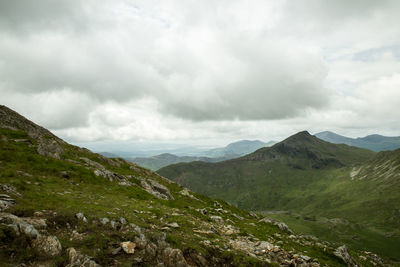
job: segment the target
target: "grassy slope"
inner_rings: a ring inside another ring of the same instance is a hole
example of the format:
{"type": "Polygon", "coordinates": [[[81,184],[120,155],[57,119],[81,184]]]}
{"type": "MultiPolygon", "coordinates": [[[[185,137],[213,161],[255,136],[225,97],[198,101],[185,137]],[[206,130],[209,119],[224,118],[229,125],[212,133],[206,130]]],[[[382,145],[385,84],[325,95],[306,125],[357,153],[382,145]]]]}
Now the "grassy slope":
{"type": "MultiPolygon", "coordinates": [[[[345,218],[355,224],[360,224],[356,234],[361,237],[362,242],[351,242],[351,237],[342,239],[337,235],[323,235],[323,237],[338,241],[347,240],[352,247],[363,248],[378,251],[388,257],[399,260],[400,242],[399,234],[397,230],[400,226],[399,203],[400,205],[399,177],[390,179],[372,179],[376,175],[369,169],[376,167],[376,158],[389,157],[378,154],[375,159],[368,161],[374,154],[367,150],[355,148],[344,145],[334,145],[301,133],[270,148],[261,149],[245,157],[215,164],[197,163],[172,165],[160,170],[159,173],[176,181],[196,191],[210,196],[222,198],[242,208],[261,211],[274,210],[284,210],[307,215],[322,216],[330,218],[345,218]],[[350,173],[364,161],[367,166],[352,180],[350,173]],[[368,178],[360,179],[364,173],[368,174],[368,178]]],[[[318,232],[307,221],[305,225],[308,233],[319,234],[325,231],[324,227],[318,232]]],[[[301,229],[302,223],[291,224],[296,228],[301,229]]]]}
{"type": "MultiPolygon", "coordinates": [[[[0,129],[0,182],[15,186],[24,197],[16,199],[18,204],[10,211],[21,216],[31,216],[34,211],[43,210],[55,211],[58,215],[48,218],[49,229],[50,233],[58,236],[64,248],[74,247],[91,256],[98,262],[107,267],[117,258],[111,254],[110,247],[122,241],[132,239],[136,234],[132,232],[122,233],[115,230],[102,227],[95,223],[79,224],[73,216],[78,212],[84,212],[90,222],[105,217],[117,220],[122,216],[131,222],[151,231],[155,235],[162,233],[160,228],[171,222],[177,222],[181,227],[167,232],[167,242],[183,250],[194,249],[208,255],[212,252],[199,241],[208,240],[223,250],[212,251],[219,257],[226,257],[232,265],[244,264],[257,265],[257,260],[244,254],[226,249],[227,240],[236,236],[225,237],[219,234],[193,234],[193,230],[213,223],[209,215],[219,215],[225,220],[230,219],[235,227],[240,229],[240,235],[252,235],[262,240],[274,238],[273,234],[280,233],[283,247],[301,252],[305,251],[312,257],[318,258],[320,262],[334,266],[341,265],[341,261],[332,255],[331,249],[326,252],[320,247],[299,245],[287,238],[287,234],[281,231],[275,226],[265,223],[260,223],[246,212],[221,201],[222,208],[229,211],[226,215],[213,210],[214,200],[195,194],[199,201],[177,194],[183,188],[173,183],[167,183],[153,173],[141,168],[130,169],[128,164],[122,164],[119,168],[111,165],[100,156],[66,144],[62,147],[66,153],[62,161],[42,156],[36,153],[36,141],[23,132],[0,129]],[[155,198],[138,186],[125,187],[96,176],[85,167],[79,157],[86,157],[103,165],[110,170],[125,174],[132,175],[131,182],[139,183],[139,177],[145,177],[157,180],[167,186],[176,200],[162,200],[155,198]],[[83,239],[72,239],[66,227],[66,222],[85,235],[83,239]],[[60,175],[60,171],[67,171],[72,175],[68,180],[60,175]],[[200,208],[207,208],[210,214],[204,215],[195,211],[200,208]],[[15,139],[28,139],[28,142],[14,142],[15,139]],[[243,217],[243,220],[238,220],[233,213],[243,217]],[[179,216],[171,216],[173,212],[179,213],[179,216]],[[79,164],[69,161],[67,159],[76,160],[79,164]]],[[[25,262],[37,259],[40,255],[31,254],[29,250],[21,249],[19,243],[2,243],[7,241],[0,238],[0,259],[3,264],[14,262],[25,262]]],[[[117,256],[121,266],[130,266],[132,260],[128,255],[117,256]]],[[[62,256],[57,262],[62,265],[66,256],[62,256]]],[[[0,237],[5,234],[0,230],[0,237]]]]}

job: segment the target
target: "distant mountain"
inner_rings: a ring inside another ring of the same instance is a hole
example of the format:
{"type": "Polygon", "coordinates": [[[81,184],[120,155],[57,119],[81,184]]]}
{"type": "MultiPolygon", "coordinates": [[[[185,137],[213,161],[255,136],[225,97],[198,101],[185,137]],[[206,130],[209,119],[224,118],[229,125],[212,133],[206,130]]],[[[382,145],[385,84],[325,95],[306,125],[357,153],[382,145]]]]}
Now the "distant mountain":
{"type": "Polygon", "coordinates": [[[157,170],[163,167],[173,164],[184,162],[202,161],[205,162],[217,162],[234,158],[238,157],[238,155],[226,155],[222,157],[211,158],[207,157],[184,156],[178,156],[173,154],[167,153],[162,154],[150,157],[140,157],[134,158],[129,160],[143,167],[148,168],[152,170],[157,170]]]}
{"type": "MultiPolygon", "coordinates": [[[[158,173],[191,189],[196,192],[223,199],[242,208],[267,212],[286,211],[291,214],[302,214],[295,217],[282,217],[290,225],[298,225],[298,229],[312,235],[322,236],[355,247],[368,249],[400,261],[400,237],[398,230],[400,226],[400,190],[400,150],[375,153],[370,150],[344,144],[334,144],[320,139],[305,132],[300,132],[271,147],[263,148],[243,157],[216,163],[196,162],[171,165],[160,169],[158,173]],[[299,217],[307,218],[310,226],[307,231],[299,217]],[[317,223],[315,218],[320,218],[317,223]]],[[[375,136],[369,136],[363,140],[380,140],[375,136]]]]}
{"type": "Polygon", "coordinates": [[[321,139],[332,143],[339,144],[346,144],[352,146],[369,149],[376,152],[388,150],[394,150],[400,148],[400,136],[396,137],[389,137],[376,134],[360,138],[351,138],[347,137],[328,131],[318,133],[314,135],[321,139]]]}
{"type": "Polygon", "coordinates": [[[257,140],[242,140],[227,145],[226,147],[212,149],[204,152],[202,153],[208,157],[222,157],[226,155],[236,155],[240,156],[248,154],[253,152],[263,147],[267,147],[272,145],[276,143],[277,142],[271,141],[267,143],[257,140]]]}
{"type": "Polygon", "coordinates": [[[117,158],[121,157],[117,155],[109,152],[99,152],[97,153],[105,157],[110,158],[117,158]]]}
{"type": "Polygon", "coordinates": [[[202,152],[194,152],[195,155],[185,156],[180,156],[170,153],[163,153],[155,156],[130,158],[124,157],[129,160],[136,163],[141,166],[147,168],[154,170],[157,170],[163,167],[173,164],[184,162],[202,161],[203,162],[218,162],[239,157],[253,152],[260,148],[269,146],[275,143],[273,140],[267,143],[257,140],[252,141],[248,140],[242,140],[227,145],[226,147],[217,148],[209,150],[202,152]]]}

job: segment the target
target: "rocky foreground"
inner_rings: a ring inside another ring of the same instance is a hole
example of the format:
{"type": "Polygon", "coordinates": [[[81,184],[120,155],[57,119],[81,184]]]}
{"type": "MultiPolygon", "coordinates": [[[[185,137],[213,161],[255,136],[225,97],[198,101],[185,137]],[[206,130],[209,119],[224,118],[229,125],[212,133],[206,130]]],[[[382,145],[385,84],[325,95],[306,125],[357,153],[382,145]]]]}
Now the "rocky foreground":
{"type": "Polygon", "coordinates": [[[238,209],[221,200],[214,200],[195,193],[148,170],[121,159],[108,159],[84,149],[70,145],[47,131],[5,107],[0,106],[0,266],[219,266],[382,266],[389,265],[373,253],[350,250],[341,244],[334,244],[309,236],[294,233],[284,224],[256,214],[238,209]]]}

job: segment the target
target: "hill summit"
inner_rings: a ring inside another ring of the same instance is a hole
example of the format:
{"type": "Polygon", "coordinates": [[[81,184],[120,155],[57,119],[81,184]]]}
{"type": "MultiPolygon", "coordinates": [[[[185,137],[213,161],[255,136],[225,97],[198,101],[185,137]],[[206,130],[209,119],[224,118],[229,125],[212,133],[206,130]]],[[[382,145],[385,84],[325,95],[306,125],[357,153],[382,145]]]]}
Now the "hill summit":
{"type": "Polygon", "coordinates": [[[270,147],[260,149],[244,158],[250,160],[258,160],[269,161],[278,160],[295,168],[302,169],[312,168],[317,169],[327,167],[339,167],[353,164],[364,160],[370,157],[373,153],[365,149],[362,149],[345,145],[338,145],[327,142],[309,134],[307,131],[301,131],[274,145],[270,147]]]}

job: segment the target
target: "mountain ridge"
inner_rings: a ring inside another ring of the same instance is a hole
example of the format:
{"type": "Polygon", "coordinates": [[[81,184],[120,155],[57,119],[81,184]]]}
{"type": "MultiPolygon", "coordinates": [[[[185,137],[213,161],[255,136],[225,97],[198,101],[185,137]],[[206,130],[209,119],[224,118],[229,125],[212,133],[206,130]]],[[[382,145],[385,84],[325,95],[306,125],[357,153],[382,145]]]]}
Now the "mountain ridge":
{"type": "Polygon", "coordinates": [[[329,142],[337,144],[345,144],[362,148],[370,149],[376,152],[387,150],[394,150],[400,148],[400,136],[396,136],[390,137],[377,134],[373,134],[362,137],[352,138],[340,135],[330,131],[326,131],[315,134],[317,137],[329,142]]]}

